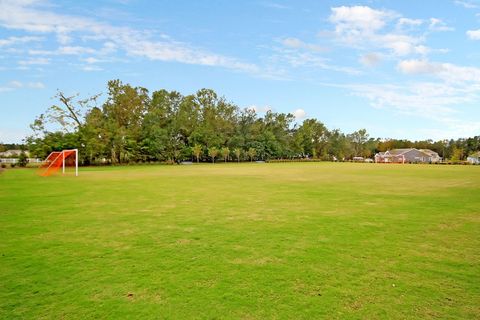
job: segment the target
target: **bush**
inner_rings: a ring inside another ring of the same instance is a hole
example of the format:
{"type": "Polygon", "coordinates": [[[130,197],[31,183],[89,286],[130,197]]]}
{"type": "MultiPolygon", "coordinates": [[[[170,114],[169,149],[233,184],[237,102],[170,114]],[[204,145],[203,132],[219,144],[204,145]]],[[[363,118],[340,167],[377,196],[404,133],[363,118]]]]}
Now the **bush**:
{"type": "Polygon", "coordinates": [[[0,167],[4,169],[8,166],[4,163],[2,163],[0,166],[0,167]]]}
{"type": "Polygon", "coordinates": [[[26,167],[26,166],[28,163],[28,158],[25,152],[24,153],[23,149],[19,156],[18,165],[21,167],[26,167]]]}
{"type": "Polygon", "coordinates": [[[167,160],[162,163],[169,165],[173,165],[177,163],[173,160],[167,160]]]}
{"type": "Polygon", "coordinates": [[[16,165],[16,163],[11,163],[10,166],[12,168],[14,168],[16,165]]]}

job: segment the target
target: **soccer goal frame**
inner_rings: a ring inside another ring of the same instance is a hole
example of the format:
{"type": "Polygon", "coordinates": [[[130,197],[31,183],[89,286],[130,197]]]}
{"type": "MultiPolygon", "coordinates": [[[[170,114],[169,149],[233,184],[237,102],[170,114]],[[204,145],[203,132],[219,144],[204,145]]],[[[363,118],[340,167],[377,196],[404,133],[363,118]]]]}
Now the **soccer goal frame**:
{"type": "Polygon", "coordinates": [[[66,149],[66,150],[51,152],[45,160],[44,164],[39,168],[43,169],[40,175],[45,176],[49,176],[54,173],[60,170],[60,166],[62,169],[62,174],[65,174],[66,160],[74,154],[75,160],[75,176],[78,176],[78,149],[66,149]]]}

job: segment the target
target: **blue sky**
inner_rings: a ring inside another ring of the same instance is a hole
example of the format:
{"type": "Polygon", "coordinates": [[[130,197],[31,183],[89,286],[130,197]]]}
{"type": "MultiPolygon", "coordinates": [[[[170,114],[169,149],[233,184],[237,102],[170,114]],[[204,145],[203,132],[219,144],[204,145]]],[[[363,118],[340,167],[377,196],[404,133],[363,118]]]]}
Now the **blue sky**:
{"type": "Polygon", "coordinates": [[[81,98],[105,91],[107,80],[116,79],[153,90],[164,88],[190,94],[201,88],[211,88],[243,108],[255,108],[260,115],[267,110],[295,113],[298,122],[311,117],[319,119],[332,129],[336,127],[347,133],[365,127],[371,136],[384,138],[435,139],[466,137],[480,134],[480,0],[394,1],[289,1],[273,0],[151,1],[129,0],[84,1],[0,0],[0,142],[20,142],[29,132],[28,126],[34,118],[56,102],[53,98],[58,88],[68,94],[80,93],[81,98]]]}

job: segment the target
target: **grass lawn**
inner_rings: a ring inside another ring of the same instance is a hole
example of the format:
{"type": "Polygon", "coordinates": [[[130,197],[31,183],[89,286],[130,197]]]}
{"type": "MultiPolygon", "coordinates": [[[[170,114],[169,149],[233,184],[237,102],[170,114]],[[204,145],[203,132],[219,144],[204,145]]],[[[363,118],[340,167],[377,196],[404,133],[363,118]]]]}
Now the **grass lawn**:
{"type": "Polygon", "coordinates": [[[480,319],[480,166],[390,165],[335,163],[249,164],[80,168],[80,176],[38,177],[33,169],[13,169],[0,173],[0,319],[63,319],[175,318],[230,319],[480,319]]]}

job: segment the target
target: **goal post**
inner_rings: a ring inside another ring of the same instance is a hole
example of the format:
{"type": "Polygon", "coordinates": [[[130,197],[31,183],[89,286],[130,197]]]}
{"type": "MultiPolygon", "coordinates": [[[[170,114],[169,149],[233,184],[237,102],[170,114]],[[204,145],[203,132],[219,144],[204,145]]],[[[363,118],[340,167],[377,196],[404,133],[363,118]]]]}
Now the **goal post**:
{"type": "Polygon", "coordinates": [[[65,167],[73,162],[75,167],[75,176],[78,176],[78,149],[69,149],[67,150],[57,151],[51,152],[44,162],[44,163],[40,168],[41,172],[40,173],[41,176],[49,176],[57,172],[62,168],[62,174],[66,173],[65,167]]]}

